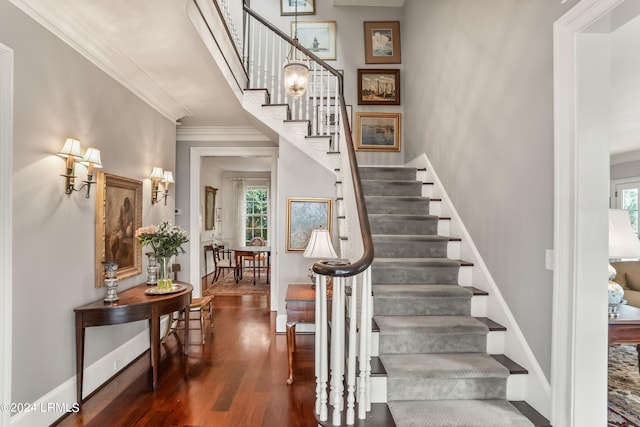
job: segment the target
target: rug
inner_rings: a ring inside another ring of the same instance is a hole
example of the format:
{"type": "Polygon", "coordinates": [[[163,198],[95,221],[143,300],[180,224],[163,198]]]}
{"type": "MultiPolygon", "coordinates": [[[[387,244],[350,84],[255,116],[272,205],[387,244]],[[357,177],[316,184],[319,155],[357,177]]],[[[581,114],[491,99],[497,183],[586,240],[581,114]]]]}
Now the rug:
{"type": "Polygon", "coordinates": [[[250,295],[268,295],[270,291],[270,285],[266,281],[265,272],[261,273],[260,278],[257,278],[255,286],[253,283],[253,276],[252,271],[246,270],[243,273],[243,278],[236,284],[232,273],[229,273],[222,277],[212,284],[209,284],[207,288],[203,293],[205,295],[223,295],[227,296],[250,295]]]}
{"type": "Polygon", "coordinates": [[[638,355],[635,345],[618,345],[609,347],[608,378],[608,426],[613,427],[640,427],[640,375],[638,369],[638,355]]]}

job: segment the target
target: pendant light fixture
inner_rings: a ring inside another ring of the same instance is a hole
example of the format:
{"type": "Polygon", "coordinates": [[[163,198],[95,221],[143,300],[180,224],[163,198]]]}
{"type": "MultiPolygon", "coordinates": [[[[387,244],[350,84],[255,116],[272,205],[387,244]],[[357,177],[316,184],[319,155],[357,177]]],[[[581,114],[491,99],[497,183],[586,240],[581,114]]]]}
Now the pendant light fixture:
{"type": "Polygon", "coordinates": [[[297,17],[298,19],[297,6],[298,2],[296,0],[295,5],[294,43],[290,50],[286,63],[283,68],[284,72],[284,85],[286,94],[295,98],[301,97],[306,91],[308,83],[309,69],[302,61],[291,62],[291,59],[295,61],[294,50],[298,45],[297,28],[297,17]]]}

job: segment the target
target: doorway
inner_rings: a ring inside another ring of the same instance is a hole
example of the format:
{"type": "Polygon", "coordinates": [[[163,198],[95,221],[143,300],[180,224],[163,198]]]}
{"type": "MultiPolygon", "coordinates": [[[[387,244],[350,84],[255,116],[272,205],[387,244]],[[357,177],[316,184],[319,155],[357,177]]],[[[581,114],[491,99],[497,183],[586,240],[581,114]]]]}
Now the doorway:
{"type": "MultiPolygon", "coordinates": [[[[278,147],[190,147],[190,207],[189,230],[191,236],[200,236],[200,220],[199,216],[200,208],[204,202],[201,198],[201,181],[200,183],[202,159],[206,157],[259,157],[268,158],[270,163],[270,188],[272,195],[277,195],[277,165],[278,147]]],[[[200,262],[201,246],[200,239],[192,239],[189,243],[190,262],[189,276],[190,282],[197,285],[197,289],[193,288],[195,296],[200,295],[202,291],[200,274],[201,270],[200,262]]],[[[277,303],[278,299],[277,288],[274,284],[278,284],[277,254],[275,250],[271,253],[270,308],[271,312],[277,310],[277,303]]],[[[273,249],[277,247],[277,205],[273,203],[269,212],[269,222],[271,226],[269,231],[270,245],[273,249]]]]}

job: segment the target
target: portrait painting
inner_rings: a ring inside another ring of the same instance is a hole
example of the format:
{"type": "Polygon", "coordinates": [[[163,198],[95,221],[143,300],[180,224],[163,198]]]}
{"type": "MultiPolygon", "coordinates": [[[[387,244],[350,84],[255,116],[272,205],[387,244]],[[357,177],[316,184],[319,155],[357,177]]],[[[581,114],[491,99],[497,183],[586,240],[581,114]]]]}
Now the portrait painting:
{"type": "Polygon", "coordinates": [[[331,232],[332,214],[332,200],[329,198],[295,198],[291,197],[287,199],[287,228],[286,251],[291,252],[303,252],[307,245],[310,237],[313,230],[321,227],[327,229],[331,232]]]}
{"type": "Polygon", "coordinates": [[[134,236],[135,231],[142,226],[142,182],[140,181],[114,175],[98,172],[97,177],[96,206],[96,287],[104,286],[104,262],[110,261],[118,263],[117,278],[122,279],[142,273],[141,249],[134,236]]]}

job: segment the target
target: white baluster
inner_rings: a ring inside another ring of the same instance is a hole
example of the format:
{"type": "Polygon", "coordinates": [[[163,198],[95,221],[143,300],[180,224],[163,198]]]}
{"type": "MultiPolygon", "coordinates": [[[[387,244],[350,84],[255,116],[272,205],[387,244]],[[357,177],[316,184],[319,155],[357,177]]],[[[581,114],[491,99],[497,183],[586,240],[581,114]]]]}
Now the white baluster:
{"type": "Polygon", "coordinates": [[[320,359],[320,375],[321,379],[320,386],[320,406],[319,417],[320,421],[327,421],[328,419],[327,395],[328,367],[328,349],[327,318],[326,278],[322,276],[318,283],[317,282],[316,291],[320,293],[320,328],[319,326],[321,336],[320,341],[321,350],[320,359]]]}
{"type": "Polygon", "coordinates": [[[367,306],[366,328],[364,331],[367,336],[367,342],[365,363],[366,375],[365,374],[366,382],[366,408],[367,412],[371,411],[371,352],[372,340],[371,336],[372,332],[372,322],[373,304],[371,286],[371,267],[368,267],[364,272],[363,277],[365,285],[363,296],[363,304],[367,306]]]}
{"type": "Polygon", "coordinates": [[[367,355],[369,346],[368,339],[368,333],[366,329],[368,312],[368,305],[366,302],[366,272],[363,272],[361,306],[360,310],[361,316],[360,320],[359,367],[358,394],[358,419],[365,419],[367,410],[367,390],[366,373],[367,355]]]}
{"type": "MultiPolygon", "coordinates": [[[[315,332],[314,336],[315,346],[315,361],[314,366],[315,370],[316,386],[315,414],[320,415],[321,395],[321,335],[320,328],[322,327],[321,320],[321,309],[315,309],[315,332]]],[[[315,307],[320,308],[322,304],[321,301],[321,293],[319,293],[321,277],[320,275],[316,275],[316,280],[315,307]]]]}
{"type": "Polygon", "coordinates": [[[348,349],[347,376],[347,398],[346,425],[353,425],[355,416],[355,393],[356,371],[356,351],[357,329],[357,281],[354,275],[351,282],[351,294],[349,312],[349,326],[348,349]]]}

